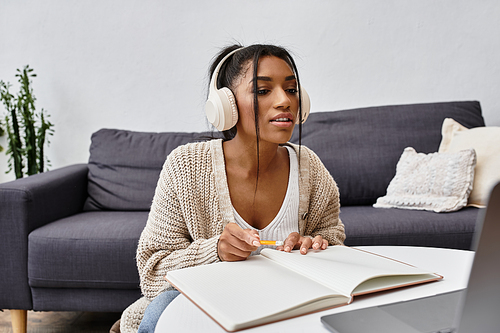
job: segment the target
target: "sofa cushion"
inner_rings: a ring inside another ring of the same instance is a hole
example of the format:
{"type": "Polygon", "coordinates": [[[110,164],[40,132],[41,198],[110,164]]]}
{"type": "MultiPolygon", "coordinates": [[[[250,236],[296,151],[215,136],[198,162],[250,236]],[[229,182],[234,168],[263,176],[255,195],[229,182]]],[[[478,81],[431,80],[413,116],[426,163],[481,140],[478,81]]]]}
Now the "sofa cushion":
{"type": "Polygon", "coordinates": [[[487,201],[490,193],[494,185],[500,181],[500,127],[491,126],[469,129],[463,126],[451,118],[447,118],[443,123],[442,132],[443,137],[439,148],[439,152],[456,152],[465,149],[471,148],[475,149],[477,156],[477,162],[476,166],[472,193],[470,195],[468,204],[477,207],[486,207],[487,201]]]}
{"type": "Polygon", "coordinates": [[[478,216],[481,209],[470,207],[463,208],[462,210],[445,214],[441,214],[428,211],[394,209],[379,209],[368,206],[350,206],[341,208],[340,217],[345,226],[346,238],[345,244],[349,246],[389,245],[424,246],[470,250],[478,216]]]}
{"type": "Polygon", "coordinates": [[[92,135],[90,150],[88,182],[88,198],[85,203],[84,210],[120,210],[124,211],[131,210],[149,210],[162,166],[168,154],[179,145],[198,140],[204,134],[198,133],[150,133],[111,129],[101,129],[92,135]]]}
{"type": "Polygon", "coordinates": [[[135,256],[139,237],[146,224],[148,212],[85,212],[55,221],[32,231],[28,237],[28,279],[31,287],[55,288],[86,288],[137,289],[139,285],[139,278],[135,260],[135,256]]]}
{"type": "Polygon", "coordinates": [[[445,212],[456,211],[466,206],[472,187],[474,176],[474,168],[476,164],[476,153],[472,148],[452,153],[432,153],[428,154],[418,153],[412,148],[408,147],[404,151],[396,167],[396,174],[389,184],[386,195],[377,199],[377,201],[373,206],[377,208],[395,208],[421,210],[428,210],[436,212],[445,212]]]}
{"type": "MultiPolygon", "coordinates": [[[[414,147],[418,152],[427,153],[436,152],[440,144],[442,122],[449,116],[469,128],[484,125],[480,104],[475,101],[466,102],[454,102],[373,107],[340,111],[311,113],[302,130],[302,144],[312,149],[321,159],[339,186],[341,205],[372,205],[378,197],[385,195],[388,186],[396,171],[396,165],[405,147],[414,147]]],[[[299,132],[296,127],[291,142],[298,143],[299,132]]]]}

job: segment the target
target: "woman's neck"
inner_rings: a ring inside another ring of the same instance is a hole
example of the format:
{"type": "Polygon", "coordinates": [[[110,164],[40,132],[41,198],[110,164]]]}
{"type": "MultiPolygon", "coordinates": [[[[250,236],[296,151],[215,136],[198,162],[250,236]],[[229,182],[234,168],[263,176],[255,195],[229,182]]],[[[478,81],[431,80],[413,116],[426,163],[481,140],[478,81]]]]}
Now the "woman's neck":
{"type": "Polygon", "coordinates": [[[268,169],[273,167],[280,157],[279,145],[280,144],[260,141],[258,150],[259,152],[259,158],[257,158],[257,143],[255,139],[251,142],[241,139],[237,134],[232,140],[224,142],[223,147],[226,163],[226,164],[230,163],[232,167],[236,167],[244,169],[249,173],[257,174],[257,166],[259,166],[259,174],[265,173],[268,169]]]}

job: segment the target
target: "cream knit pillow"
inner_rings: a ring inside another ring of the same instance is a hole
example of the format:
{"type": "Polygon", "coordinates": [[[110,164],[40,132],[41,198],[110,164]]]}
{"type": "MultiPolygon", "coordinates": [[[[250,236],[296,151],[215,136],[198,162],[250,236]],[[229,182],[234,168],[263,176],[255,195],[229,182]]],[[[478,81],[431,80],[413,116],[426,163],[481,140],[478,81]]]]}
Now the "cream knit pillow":
{"type": "Polygon", "coordinates": [[[476,159],[475,152],[472,148],[454,153],[433,153],[429,154],[417,153],[414,148],[408,147],[404,151],[396,167],[396,174],[388,186],[386,196],[378,198],[373,206],[377,208],[396,208],[422,210],[428,210],[436,212],[449,212],[458,210],[467,205],[467,200],[472,189],[476,159]]]}
{"type": "Polygon", "coordinates": [[[456,152],[465,149],[472,148],[476,151],[477,157],[477,161],[473,185],[473,189],[470,195],[468,203],[469,206],[482,207],[486,206],[489,194],[493,186],[500,181],[500,127],[478,127],[469,129],[454,120],[450,118],[446,118],[443,123],[442,130],[442,140],[439,148],[439,152],[456,152]]]}

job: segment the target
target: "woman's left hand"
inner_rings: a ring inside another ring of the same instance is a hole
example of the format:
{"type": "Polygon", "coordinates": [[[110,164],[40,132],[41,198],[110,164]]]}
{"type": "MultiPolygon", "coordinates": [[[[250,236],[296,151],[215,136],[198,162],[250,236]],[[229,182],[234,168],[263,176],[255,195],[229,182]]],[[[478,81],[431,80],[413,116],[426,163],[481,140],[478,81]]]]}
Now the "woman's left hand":
{"type": "Polygon", "coordinates": [[[301,236],[298,232],[292,232],[286,239],[283,246],[276,247],[276,249],[281,251],[290,252],[294,249],[300,249],[300,254],[307,254],[308,249],[321,250],[327,249],[328,244],[328,240],[324,239],[319,235],[313,238],[301,236]]]}

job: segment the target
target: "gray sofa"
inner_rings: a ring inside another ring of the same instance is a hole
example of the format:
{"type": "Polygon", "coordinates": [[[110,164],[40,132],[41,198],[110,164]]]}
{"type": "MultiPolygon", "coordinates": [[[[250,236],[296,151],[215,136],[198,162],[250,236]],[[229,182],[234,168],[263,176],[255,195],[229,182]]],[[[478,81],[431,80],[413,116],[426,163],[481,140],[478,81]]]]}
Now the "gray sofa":
{"type": "MultiPolygon", "coordinates": [[[[45,311],[85,311],[120,312],[140,296],[139,279],[134,259],[138,239],[146,221],[160,169],[170,151],[179,145],[200,139],[200,133],[145,133],[108,129],[104,129],[92,134],[89,163],[73,165],[0,185],[0,309],[31,309],[45,311]]],[[[341,197],[341,218],[345,224],[347,237],[346,245],[396,245],[429,246],[466,249],[470,247],[478,212],[477,208],[467,208],[451,213],[439,213],[394,209],[379,209],[371,207],[378,197],[385,195],[388,184],[395,174],[395,167],[404,148],[410,146],[423,153],[437,152],[441,138],[441,126],[444,118],[451,117],[467,127],[484,126],[480,104],[473,101],[376,107],[332,112],[312,113],[302,129],[302,144],[311,148],[317,153],[338,184],[341,197]]],[[[291,140],[298,143],[298,129],[291,140]]]]}

